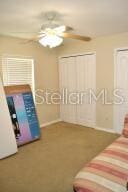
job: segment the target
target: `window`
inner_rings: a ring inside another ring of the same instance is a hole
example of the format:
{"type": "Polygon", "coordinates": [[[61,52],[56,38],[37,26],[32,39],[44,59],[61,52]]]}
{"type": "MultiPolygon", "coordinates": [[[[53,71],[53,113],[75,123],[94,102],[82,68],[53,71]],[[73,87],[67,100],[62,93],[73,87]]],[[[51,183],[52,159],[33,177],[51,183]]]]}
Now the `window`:
{"type": "Polygon", "coordinates": [[[12,57],[3,57],[2,62],[3,81],[3,83],[5,86],[8,85],[15,85],[28,84],[30,85],[33,92],[34,92],[35,87],[34,82],[34,61],[33,59],[25,58],[14,57],[10,56],[12,57]]]}

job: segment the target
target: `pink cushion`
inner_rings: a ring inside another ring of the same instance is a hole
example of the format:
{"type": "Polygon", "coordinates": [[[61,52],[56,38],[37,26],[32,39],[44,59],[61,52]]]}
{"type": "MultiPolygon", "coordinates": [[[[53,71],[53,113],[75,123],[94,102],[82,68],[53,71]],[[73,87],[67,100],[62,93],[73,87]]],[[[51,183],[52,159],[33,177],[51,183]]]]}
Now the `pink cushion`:
{"type": "Polygon", "coordinates": [[[126,188],[128,180],[128,171],[127,167],[128,163],[128,150],[127,152],[128,144],[128,138],[123,137],[125,136],[121,136],[117,139],[103,151],[90,162],[77,174],[73,184],[76,192],[123,192],[127,191],[126,188]]]}
{"type": "Polygon", "coordinates": [[[124,122],[124,126],[122,134],[125,136],[123,137],[128,137],[128,114],[126,114],[124,122]]]}

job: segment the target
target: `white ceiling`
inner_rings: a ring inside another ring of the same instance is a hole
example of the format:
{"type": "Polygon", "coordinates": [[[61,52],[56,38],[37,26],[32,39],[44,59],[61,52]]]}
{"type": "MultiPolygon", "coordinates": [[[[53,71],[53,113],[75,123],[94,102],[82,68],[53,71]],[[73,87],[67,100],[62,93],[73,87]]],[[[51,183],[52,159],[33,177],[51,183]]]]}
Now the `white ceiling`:
{"type": "Polygon", "coordinates": [[[44,21],[43,13],[50,11],[57,11],[60,15],[61,23],[70,26],[74,28],[74,32],[78,34],[85,35],[92,37],[100,36],[109,35],[116,33],[127,32],[128,30],[128,0],[0,0],[0,34],[11,35],[21,37],[30,37],[40,30],[40,28],[44,21]]]}

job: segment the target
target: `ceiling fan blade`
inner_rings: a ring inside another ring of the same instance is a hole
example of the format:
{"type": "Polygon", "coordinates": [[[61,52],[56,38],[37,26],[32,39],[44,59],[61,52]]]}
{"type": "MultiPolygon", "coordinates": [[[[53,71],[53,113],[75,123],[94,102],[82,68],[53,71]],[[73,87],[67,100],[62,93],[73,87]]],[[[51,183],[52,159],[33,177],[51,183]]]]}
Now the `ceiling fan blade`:
{"type": "Polygon", "coordinates": [[[41,38],[46,36],[46,34],[42,32],[42,34],[40,34],[32,38],[25,41],[25,43],[29,43],[37,41],[41,38]]]}
{"type": "Polygon", "coordinates": [[[73,31],[73,28],[69,26],[66,26],[66,31],[73,31]]]}
{"type": "Polygon", "coordinates": [[[22,44],[26,44],[30,43],[35,42],[40,38],[37,37],[35,37],[33,38],[21,41],[20,43],[22,44]]]}
{"type": "Polygon", "coordinates": [[[36,37],[39,38],[46,36],[46,34],[44,33],[41,34],[36,37]]]}
{"type": "Polygon", "coordinates": [[[85,41],[90,41],[92,39],[90,37],[78,35],[70,33],[62,33],[62,37],[74,39],[85,41]]]}

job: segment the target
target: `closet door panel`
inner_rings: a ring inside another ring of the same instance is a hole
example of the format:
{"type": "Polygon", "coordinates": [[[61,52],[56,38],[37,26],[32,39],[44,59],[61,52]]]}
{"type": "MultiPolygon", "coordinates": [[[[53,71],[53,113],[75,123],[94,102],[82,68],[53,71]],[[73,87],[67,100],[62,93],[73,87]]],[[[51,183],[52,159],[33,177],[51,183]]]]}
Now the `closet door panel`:
{"type": "Polygon", "coordinates": [[[94,100],[92,100],[91,92],[93,91],[95,95],[96,85],[96,68],[95,55],[86,55],[86,88],[87,92],[86,103],[87,112],[86,110],[86,121],[87,125],[91,126],[95,126],[96,120],[96,104],[94,100]]]}
{"type": "Polygon", "coordinates": [[[77,79],[77,93],[79,94],[80,98],[79,102],[77,106],[77,123],[79,124],[83,124],[83,126],[86,122],[86,118],[84,117],[88,116],[86,114],[87,111],[86,110],[86,74],[85,76],[86,70],[86,64],[85,66],[86,61],[86,57],[82,56],[77,56],[76,59],[76,63],[77,79]]]}
{"type": "MultiPolygon", "coordinates": [[[[128,50],[123,50],[125,51],[118,51],[116,56],[115,71],[115,89],[118,89],[118,92],[123,99],[123,102],[119,103],[121,104],[116,104],[114,107],[114,126],[115,130],[119,133],[121,133],[124,125],[124,118],[127,113],[128,113],[128,50]]],[[[116,98],[116,102],[122,101],[116,98]]]]}
{"type": "Polygon", "coordinates": [[[83,125],[94,126],[95,124],[95,103],[91,101],[90,89],[91,90],[95,92],[95,55],[86,55],[84,56],[80,56],[76,57],[77,75],[77,90],[80,94],[82,99],[81,98],[80,104],[77,105],[77,121],[78,123],[83,125]]]}
{"type": "Polygon", "coordinates": [[[68,82],[67,88],[68,94],[68,105],[67,103],[68,111],[68,116],[67,118],[68,122],[72,123],[76,123],[76,104],[75,106],[76,99],[74,95],[74,94],[76,91],[76,68],[75,57],[71,57],[69,58],[68,59],[68,72],[67,70],[68,82]]]}
{"type": "Polygon", "coordinates": [[[75,59],[74,57],[71,57],[67,58],[62,58],[60,64],[60,81],[61,81],[60,85],[61,89],[61,93],[63,92],[64,97],[63,100],[65,102],[61,103],[60,112],[61,110],[61,119],[64,121],[74,123],[76,122],[76,107],[74,103],[76,99],[73,94],[76,90],[76,74],[75,59]]]}
{"type": "Polygon", "coordinates": [[[65,89],[66,91],[68,82],[67,75],[67,69],[68,71],[67,64],[67,60],[65,59],[61,59],[59,62],[59,70],[60,86],[61,101],[60,108],[60,116],[61,120],[66,121],[67,117],[67,107],[65,103],[64,92],[65,89]]]}
{"type": "Polygon", "coordinates": [[[64,103],[61,103],[60,111],[61,113],[61,118],[63,121],[80,124],[88,126],[94,126],[95,124],[95,102],[91,103],[90,102],[90,89],[95,92],[95,87],[96,81],[95,74],[96,70],[95,55],[83,55],[81,56],[77,56],[65,58],[61,58],[60,61],[60,87],[61,93],[65,91],[65,98],[64,103]]]}

